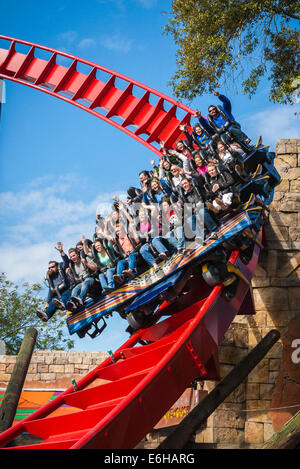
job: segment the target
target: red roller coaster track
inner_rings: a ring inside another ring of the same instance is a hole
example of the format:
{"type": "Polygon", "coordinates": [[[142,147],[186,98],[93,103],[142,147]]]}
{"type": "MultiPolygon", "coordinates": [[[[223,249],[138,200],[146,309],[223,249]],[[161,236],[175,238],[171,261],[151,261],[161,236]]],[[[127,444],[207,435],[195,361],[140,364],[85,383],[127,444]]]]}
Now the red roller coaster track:
{"type": "MultiPolygon", "coordinates": [[[[216,379],[218,375],[215,358],[219,344],[236,314],[253,314],[253,308],[250,282],[257,263],[260,248],[257,242],[250,264],[246,265],[241,262],[236,251],[231,254],[229,261],[240,272],[240,281],[234,298],[230,301],[224,299],[222,284],[210,288],[203,280],[200,274],[195,274],[188,284],[188,293],[172,305],[163,304],[159,310],[162,317],[166,312],[170,316],[146,329],[139,330],[110,357],[79,381],[76,387],[72,386],[56,398],[22,421],[0,435],[0,447],[4,446],[24,431],[41,438],[41,442],[20,448],[67,448],[72,449],[87,448],[134,448],[168,410],[194,379],[216,379]],[[55,410],[66,405],[78,408],[76,412],[63,415],[55,415],[55,410]],[[138,345],[142,341],[148,345],[138,345]]],[[[171,147],[181,135],[180,123],[189,123],[193,111],[171,99],[143,85],[97,65],[57,51],[26,42],[0,36],[11,44],[8,49],[0,49],[0,77],[30,86],[69,102],[93,114],[130,135],[159,155],[159,150],[153,146],[154,142],[164,141],[167,147],[171,147]],[[56,63],[58,55],[72,59],[70,67],[61,66],[56,63]],[[48,61],[34,56],[39,48],[52,53],[48,61]],[[91,66],[91,71],[86,75],[77,71],[79,62],[91,66]],[[97,78],[97,71],[104,71],[111,76],[105,83],[97,78]],[[23,54],[15,51],[18,44],[29,46],[28,54],[23,54]],[[116,77],[126,82],[127,86],[122,90],[115,86],[116,77]],[[143,89],[144,95],[140,98],[134,96],[134,87],[143,89]],[[182,120],[176,118],[177,107],[186,111],[182,120]],[[122,125],[110,120],[114,116],[120,116],[123,120],[122,125]],[[152,94],[159,98],[155,105],[149,103],[152,94]],[[105,108],[107,114],[101,115],[96,108],[105,108]],[[168,111],[164,110],[164,103],[172,104],[168,111]],[[141,139],[141,134],[147,134],[146,140],[141,139]],[[136,126],[134,131],[127,129],[132,125],[136,126]],[[87,105],[77,102],[84,99],[87,105]]]]}
{"type": "Polygon", "coordinates": [[[155,90],[125,76],[98,65],[63,52],[21,40],[0,36],[0,40],[7,41],[8,49],[0,49],[0,77],[32,87],[68,102],[98,117],[116,127],[135,139],[157,154],[161,155],[158,145],[160,141],[164,142],[166,148],[171,148],[179,138],[184,136],[179,128],[181,124],[189,124],[194,111],[190,108],[155,90]],[[68,59],[72,62],[68,67],[57,63],[61,58],[68,59]],[[48,61],[37,56],[42,51],[49,54],[48,61]],[[27,47],[28,51],[24,54],[17,51],[17,47],[27,47]],[[90,70],[87,74],[77,70],[83,65],[90,70]],[[183,118],[175,117],[179,110],[184,111],[183,118]],[[118,119],[123,122],[119,123],[113,119],[118,119]]]}

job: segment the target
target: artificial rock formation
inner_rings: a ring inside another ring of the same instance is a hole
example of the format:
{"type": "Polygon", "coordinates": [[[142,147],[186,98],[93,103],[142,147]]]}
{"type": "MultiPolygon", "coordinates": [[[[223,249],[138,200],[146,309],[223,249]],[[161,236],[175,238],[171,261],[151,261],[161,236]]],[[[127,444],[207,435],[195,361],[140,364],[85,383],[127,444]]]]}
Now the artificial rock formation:
{"type": "MultiPolygon", "coordinates": [[[[208,420],[206,428],[197,434],[196,442],[202,443],[242,446],[247,444],[259,446],[269,439],[276,431],[300,409],[300,190],[300,140],[279,140],[276,149],[275,167],[281,175],[282,181],[276,188],[268,222],[265,227],[267,246],[261,253],[258,265],[252,283],[256,314],[252,316],[237,316],[227,332],[219,349],[221,368],[221,376],[225,376],[232,367],[272,329],[279,329],[281,338],[248,377],[208,420]]],[[[204,389],[213,387],[215,383],[205,383],[204,389]]]]}

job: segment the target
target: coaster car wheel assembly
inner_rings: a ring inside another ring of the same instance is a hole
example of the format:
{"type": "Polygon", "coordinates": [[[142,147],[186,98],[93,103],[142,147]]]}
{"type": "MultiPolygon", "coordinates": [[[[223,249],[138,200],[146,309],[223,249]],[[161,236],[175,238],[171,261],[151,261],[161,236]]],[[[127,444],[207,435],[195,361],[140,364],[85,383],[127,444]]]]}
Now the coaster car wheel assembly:
{"type": "Polygon", "coordinates": [[[146,315],[142,311],[138,310],[136,310],[127,314],[126,319],[133,330],[138,330],[143,327],[148,323],[148,319],[146,315]]]}

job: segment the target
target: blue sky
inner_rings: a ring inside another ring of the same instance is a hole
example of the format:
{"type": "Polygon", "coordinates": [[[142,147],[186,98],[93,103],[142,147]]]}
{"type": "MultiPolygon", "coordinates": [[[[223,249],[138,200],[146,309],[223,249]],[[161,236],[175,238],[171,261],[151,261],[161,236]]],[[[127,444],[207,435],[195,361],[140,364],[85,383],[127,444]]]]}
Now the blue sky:
{"type": "MultiPolygon", "coordinates": [[[[149,168],[150,159],[157,158],[145,147],[113,127],[76,107],[25,86],[6,81],[6,102],[3,106],[0,132],[1,178],[0,194],[1,214],[0,267],[15,282],[41,282],[49,259],[59,259],[53,245],[62,240],[66,250],[79,240],[82,234],[91,239],[94,229],[95,214],[98,207],[105,213],[110,207],[112,194],[123,195],[129,186],[137,184],[139,170],[149,168]]],[[[176,68],[175,47],[171,37],[162,34],[167,20],[171,2],[166,0],[90,0],[85,4],[81,1],[73,0],[44,2],[12,0],[1,6],[2,21],[1,34],[61,50],[107,67],[171,96],[172,91],[168,83],[176,68]]],[[[300,107],[273,105],[267,101],[268,94],[265,81],[251,101],[240,93],[225,91],[232,101],[233,113],[248,135],[255,141],[260,133],[273,150],[278,138],[296,138],[299,121],[294,114],[300,107]]],[[[100,339],[79,340],[74,334],[76,350],[104,350],[117,347],[128,335],[123,333],[127,323],[115,316],[100,339]]],[[[205,113],[209,104],[217,100],[211,96],[204,96],[186,104],[205,113]]]]}

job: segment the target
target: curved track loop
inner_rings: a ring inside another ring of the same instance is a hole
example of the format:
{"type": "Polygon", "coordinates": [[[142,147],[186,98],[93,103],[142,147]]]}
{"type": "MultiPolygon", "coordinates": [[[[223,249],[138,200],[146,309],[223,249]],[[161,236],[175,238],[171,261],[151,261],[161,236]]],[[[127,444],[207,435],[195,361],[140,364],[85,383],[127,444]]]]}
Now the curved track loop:
{"type": "MultiPolygon", "coordinates": [[[[239,269],[247,281],[241,279],[235,297],[229,302],[222,297],[222,284],[210,289],[206,284],[199,285],[201,274],[189,291],[197,301],[190,306],[182,308],[178,303],[171,306],[177,313],[145,329],[139,330],[113,354],[113,358],[107,359],[77,383],[77,391],[72,386],[55,399],[24,420],[0,435],[0,443],[2,447],[18,435],[25,431],[42,439],[40,443],[20,448],[41,448],[90,449],[94,448],[125,449],[134,448],[139,442],[158,422],[194,379],[217,379],[217,364],[214,359],[218,346],[230,324],[237,313],[252,314],[250,281],[257,263],[260,247],[256,245],[252,259],[248,265],[244,265],[239,259],[237,251],[231,254],[229,261],[239,269]],[[70,414],[55,416],[55,410],[65,404],[79,409],[75,412],[70,414]],[[204,297],[198,296],[202,285],[204,297]],[[141,340],[148,345],[139,345],[141,340]]],[[[161,315],[169,308],[167,304],[161,306],[161,315]]]]}
{"type": "Polygon", "coordinates": [[[132,79],[91,62],[87,61],[66,53],[28,42],[0,35],[0,40],[4,40],[7,48],[0,48],[0,77],[32,87],[68,102],[96,116],[118,128],[144,145],[156,154],[161,155],[159,142],[163,141],[166,148],[172,148],[179,138],[185,138],[179,128],[180,124],[189,124],[194,111],[190,108],[163,94],[132,79]],[[63,63],[69,61],[70,66],[58,65],[59,61],[63,63]],[[27,49],[26,53],[17,52],[17,48],[27,49]],[[49,58],[38,58],[47,54],[49,58]],[[183,117],[176,117],[180,111],[183,117]]]}

